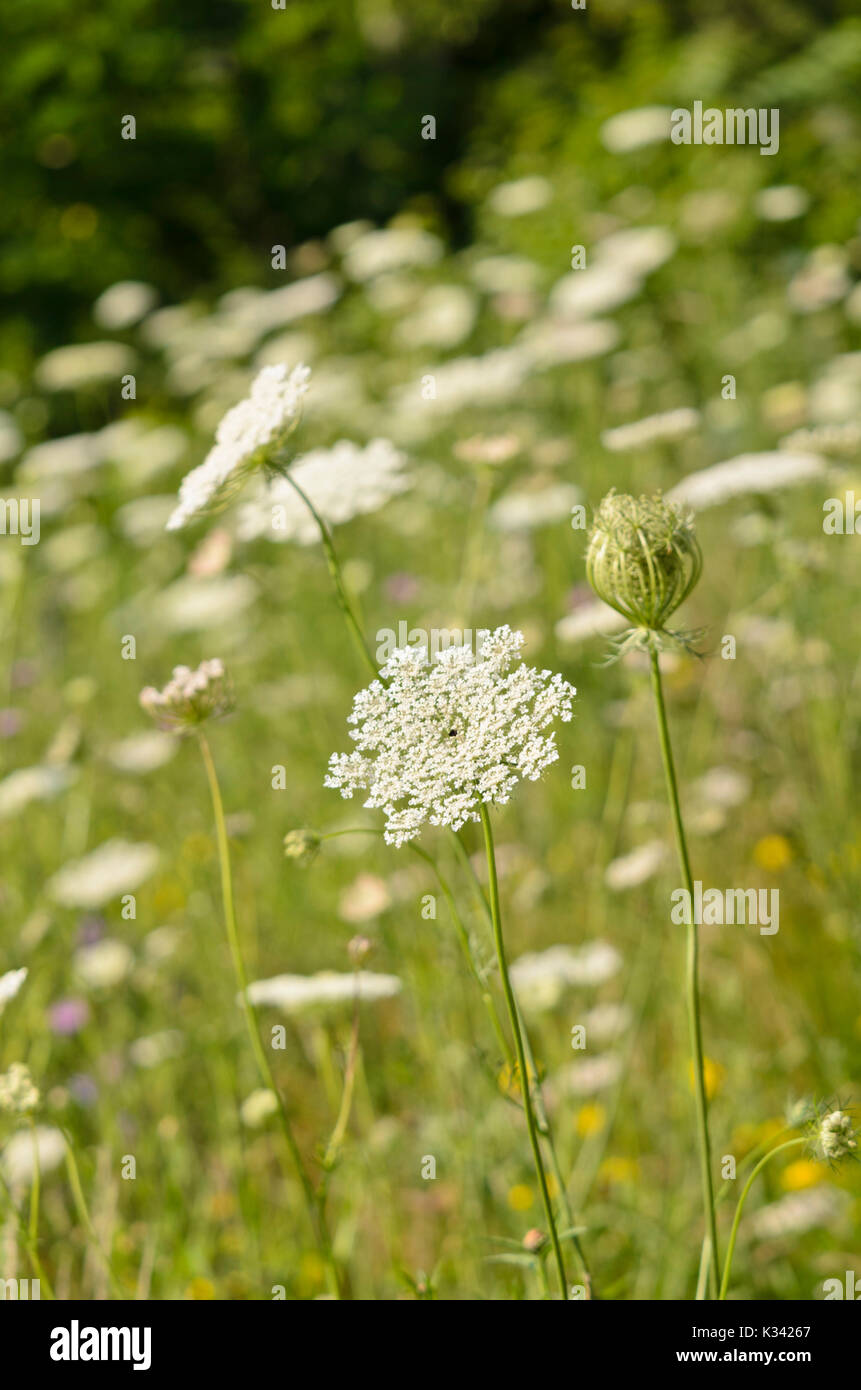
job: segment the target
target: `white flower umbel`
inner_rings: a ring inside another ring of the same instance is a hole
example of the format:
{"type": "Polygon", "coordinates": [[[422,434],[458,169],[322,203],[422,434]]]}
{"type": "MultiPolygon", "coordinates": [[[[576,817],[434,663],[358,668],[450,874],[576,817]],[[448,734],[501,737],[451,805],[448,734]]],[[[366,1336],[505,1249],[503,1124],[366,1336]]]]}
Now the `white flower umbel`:
{"type": "Polygon", "coordinates": [[[301,364],[290,370],[284,362],[262,369],[253,382],[249,396],[234,407],[224,416],[216,431],[216,441],[203,463],[187,475],[180,486],[179,502],[167,523],[167,530],[181,529],[198,517],[218,510],[230,500],[241,487],[251,471],[265,462],[267,454],[282,445],[297,424],[311,369],[301,364]]]}
{"type": "Polygon", "coordinates": [[[357,1000],[371,1002],[395,997],[402,991],[402,982],[397,976],[360,970],[352,973],[325,971],[310,975],[285,974],[253,982],[248,987],[248,997],[254,1005],[272,1005],[291,1015],[311,1010],[348,1005],[357,1000]]]}
{"type": "MultiPolygon", "coordinates": [[[[326,524],[337,525],[376,510],[409,486],[404,474],[405,458],[387,439],[377,438],[362,447],[344,439],[330,448],[311,451],[292,464],[289,474],[326,524]]],[[[264,537],[276,542],[293,541],[303,545],[313,544],[321,539],[319,524],[300,495],[286,478],[276,478],[262,495],[240,508],[239,536],[246,540],[264,537]]]]}
{"type": "Polygon", "coordinates": [[[408,647],[395,650],[374,682],[356,695],[349,720],[357,749],[350,754],[332,754],[325,784],[348,798],[361,789],[370,792],[364,806],[382,809],[386,816],[385,840],[399,846],[415,838],[425,823],[458,829],[468,820],[479,821],[482,804],[505,804],[519,780],[534,780],[558,757],[554,732],[543,733],[554,720],[570,721],[575,690],[561,675],[527,666],[519,656],[524,637],[507,626],[478,632],[475,651],[468,645],[445,648],[429,661],[425,648],[408,647]]]}
{"type": "Polygon", "coordinates": [[[604,431],[601,436],[602,445],[611,452],[624,452],[645,448],[656,442],[676,440],[690,433],[699,426],[700,412],[692,408],[678,408],[604,431]]]}

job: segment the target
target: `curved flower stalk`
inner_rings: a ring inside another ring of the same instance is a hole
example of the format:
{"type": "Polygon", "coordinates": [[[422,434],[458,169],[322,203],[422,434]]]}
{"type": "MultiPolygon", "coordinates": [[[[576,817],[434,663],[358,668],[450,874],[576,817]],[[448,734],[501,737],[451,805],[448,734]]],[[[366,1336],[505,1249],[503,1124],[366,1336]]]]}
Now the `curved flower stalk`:
{"type": "Polygon", "coordinates": [[[825,1109],[808,1122],[807,1133],[803,1136],[787,1140],[770,1149],[754,1166],[739,1197],[728,1243],[719,1293],[720,1300],[725,1300],[728,1292],[736,1240],[747,1197],[758,1175],[777,1155],[790,1149],[805,1146],[814,1158],[833,1166],[847,1158],[857,1158],[858,1143],[856,1130],[848,1113],[840,1109],[829,1110],[825,1109]]]}
{"type": "Polygon", "coordinates": [[[290,370],[284,362],[264,368],[253,381],[248,397],[228,411],[216,430],[216,441],[203,463],[189,473],[181,483],[178,504],[168,520],[166,530],[179,530],[228,506],[254,474],[274,480],[274,487],[242,508],[239,531],[247,540],[264,534],[275,540],[294,539],[305,545],[319,537],[339,604],[352,639],[362,659],[376,675],[376,667],[349,596],[331,534],[331,521],[343,521],[375,509],[408,486],[403,474],[404,457],[387,439],[374,439],[363,449],[343,439],[331,449],[316,450],[294,461],[285,448],[299,421],[311,370],[301,364],[290,370]],[[284,518],[277,530],[271,521],[273,500],[284,518]]]}
{"type": "MultiPolygon", "coordinates": [[[[663,692],[658,652],[667,639],[689,646],[693,635],[669,632],[665,624],[695,586],[703,566],[692,518],[658,495],[638,498],[610,491],[599,506],[588,542],[586,574],[597,596],[623,614],[634,626],[622,648],[636,645],[648,650],[660,746],[679,862],[685,887],[693,898],[694,889],[663,692]]],[[[689,1034],[693,1068],[699,1155],[706,1235],[709,1247],[709,1278],[713,1296],[717,1296],[720,1276],[699,996],[699,941],[697,924],[691,920],[687,926],[685,978],[689,1034]]]]}
{"type": "Polygon", "coordinates": [[[398,846],[411,843],[425,824],[449,826],[455,831],[470,819],[482,824],[490,885],[490,906],[496,955],[522,1084],[523,1104],[532,1157],[551,1240],[562,1299],[567,1298],[568,1287],[560,1239],[541,1152],[522,1020],[510,979],[503,935],[494,846],[488,806],[505,804],[520,779],[534,780],[558,757],[554,733],[544,732],[555,719],[570,720],[575,689],[559,675],[527,667],[519,656],[524,638],[506,626],[479,632],[474,650],[468,647],[448,648],[428,660],[428,652],[419,648],[396,649],[371,685],[356,695],[349,720],[357,747],[352,754],[332,754],[325,784],[350,799],[358,789],[369,791],[364,806],[382,809],[386,816],[385,841],[398,846]]]}
{"type": "Polygon", "coordinates": [[[181,736],[193,734],[197,736],[211,796],[220,868],[222,899],[226,931],[250,1043],[263,1085],[276,1097],[281,1124],[291,1161],[300,1181],[311,1226],[327,1270],[331,1294],[339,1297],[340,1281],[325,1221],[322,1199],[315,1190],[302,1159],[286,1107],[273,1075],[272,1069],[261,1040],[256,1011],[250,989],[237,931],[228,836],[218,778],[204,726],[210,719],[222,717],[233,708],[233,698],[223,665],[218,659],[204,662],[193,672],[187,667],[175,667],[172,680],[160,691],[148,686],[140,694],[140,704],[161,726],[181,736]]]}

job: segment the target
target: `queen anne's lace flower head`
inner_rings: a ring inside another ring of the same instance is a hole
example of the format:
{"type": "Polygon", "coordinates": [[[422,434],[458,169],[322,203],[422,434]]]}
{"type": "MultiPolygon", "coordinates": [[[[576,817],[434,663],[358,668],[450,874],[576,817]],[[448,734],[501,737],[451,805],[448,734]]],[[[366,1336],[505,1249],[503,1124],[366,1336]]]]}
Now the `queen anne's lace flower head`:
{"type": "Polygon", "coordinates": [[[251,472],[263,464],[274,451],[282,446],[297,424],[311,369],[301,364],[290,370],[285,363],[264,367],[253,382],[249,396],[234,407],[224,416],[216,431],[216,441],[203,463],[187,475],[180,486],[179,502],[167,523],[167,530],[181,529],[196,518],[220,510],[240,489],[251,472]]]}
{"type": "Polygon", "coordinates": [[[554,732],[544,732],[554,720],[570,721],[575,690],[561,675],[527,666],[519,656],[524,637],[507,626],[478,632],[474,651],[470,646],[450,646],[435,654],[430,664],[424,647],[407,647],[394,650],[375,681],[356,695],[349,720],[357,747],[352,753],[332,754],[325,784],[350,799],[357,790],[369,791],[365,807],[382,809],[386,816],[385,840],[399,846],[415,838],[425,823],[458,829],[468,820],[478,821],[481,804],[505,804],[519,780],[534,780],[558,757],[554,732]]]}
{"type": "Polygon", "coordinates": [[[7,1072],[0,1076],[0,1109],[15,1114],[27,1114],[35,1110],[39,1103],[40,1093],[31,1080],[29,1068],[24,1064],[16,1062],[12,1064],[7,1072]]]}
{"type": "Polygon", "coordinates": [[[208,719],[221,717],[233,707],[233,695],[223,664],[219,659],[204,661],[194,672],[187,666],[175,666],[172,678],[161,691],[147,686],[139,695],[140,704],[157,722],[163,729],[181,733],[189,732],[208,719]]]}

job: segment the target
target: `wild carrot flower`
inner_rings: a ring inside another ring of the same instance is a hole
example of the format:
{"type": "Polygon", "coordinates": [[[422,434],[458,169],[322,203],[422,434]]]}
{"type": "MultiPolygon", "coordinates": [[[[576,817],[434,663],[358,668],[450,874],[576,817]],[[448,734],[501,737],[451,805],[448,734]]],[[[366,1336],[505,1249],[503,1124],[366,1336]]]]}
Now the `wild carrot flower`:
{"type": "Polygon", "coordinates": [[[364,806],[382,809],[386,816],[385,840],[399,846],[415,838],[425,823],[459,829],[467,820],[478,821],[483,804],[505,804],[519,780],[535,780],[558,757],[554,733],[543,733],[554,720],[570,721],[575,690],[561,675],[527,666],[519,656],[524,637],[507,626],[478,632],[475,650],[468,646],[447,647],[429,662],[426,648],[408,647],[394,650],[375,681],[356,695],[349,720],[357,747],[352,753],[332,754],[325,784],[350,799],[358,789],[370,792],[364,806]]]}
{"type": "Polygon", "coordinates": [[[24,1063],[13,1063],[5,1074],[0,1075],[0,1110],[22,1115],[32,1112],[39,1105],[40,1093],[32,1081],[29,1069],[24,1063]]]}
{"type": "Polygon", "coordinates": [[[233,708],[233,697],[223,664],[219,659],[204,661],[194,672],[187,666],[175,666],[172,678],[161,691],[147,686],[139,695],[140,704],[157,722],[163,729],[182,734],[190,732],[209,719],[221,717],[233,708]]]}
{"type": "Polygon", "coordinates": [[[187,475],[181,484],[178,504],[167,523],[167,530],[181,529],[197,518],[220,510],[241,488],[252,471],[263,465],[269,456],[282,446],[297,425],[311,370],[300,364],[291,370],[283,363],[265,367],[254,380],[248,397],[227,412],[216,430],[215,443],[202,464],[187,475]]]}

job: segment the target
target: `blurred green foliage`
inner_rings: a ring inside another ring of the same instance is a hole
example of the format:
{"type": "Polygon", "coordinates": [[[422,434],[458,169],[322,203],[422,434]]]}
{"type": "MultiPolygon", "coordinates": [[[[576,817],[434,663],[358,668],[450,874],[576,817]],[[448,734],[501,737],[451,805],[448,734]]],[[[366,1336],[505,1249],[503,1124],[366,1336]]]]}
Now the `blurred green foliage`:
{"type": "MultiPolygon", "coordinates": [[[[643,101],[675,101],[732,87],[744,99],[795,104],[834,103],[855,93],[861,68],[861,25],[851,4],[759,0],[754,4],[636,3],[614,0],[577,12],[561,0],[288,0],[277,10],[269,0],[189,0],[180,7],[159,1],[7,0],[1,22],[5,56],[0,116],[8,132],[0,220],[0,286],[8,302],[6,337],[41,347],[70,335],[91,299],[116,279],[141,278],[156,283],[169,298],[266,279],[271,244],[296,244],[354,216],[381,222],[411,204],[458,241],[469,233],[468,205],[510,169],[538,164],[613,179],[593,147],[596,120],[643,101]],[[121,138],[121,119],[130,113],[138,123],[135,141],[121,138]],[[421,117],[436,117],[437,139],[421,141],[421,117]]],[[[833,178],[847,178],[852,164],[834,167],[833,178]]],[[[844,154],[857,162],[857,140],[844,154]]]]}

